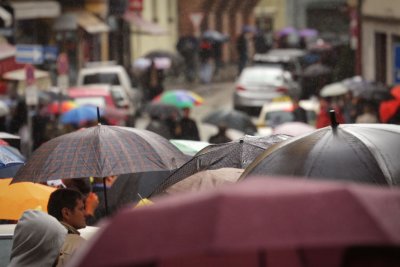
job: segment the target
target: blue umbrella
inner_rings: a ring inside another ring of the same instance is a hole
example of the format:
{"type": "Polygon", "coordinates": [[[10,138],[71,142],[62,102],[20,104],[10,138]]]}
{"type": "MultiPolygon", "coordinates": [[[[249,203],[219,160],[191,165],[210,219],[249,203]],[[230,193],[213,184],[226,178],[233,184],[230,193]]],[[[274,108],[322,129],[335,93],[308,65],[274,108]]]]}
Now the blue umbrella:
{"type": "MultiPolygon", "coordinates": [[[[84,105],[73,109],[65,113],[61,116],[60,120],[62,124],[76,124],[78,125],[84,122],[90,121],[94,121],[98,120],[97,110],[97,106],[88,105],[84,105]]],[[[104,112],[101,108],[100,111],[100,116],[102,116],[104,112]]]]}
{"type": "Polygon", "coordinates": [[[25,160],[24,156],[21,155],[18,150],[12,147],[8,146],[0,146],[0,178],[4,178],[13,177],[22,165],[24,164],[25,160]]]}

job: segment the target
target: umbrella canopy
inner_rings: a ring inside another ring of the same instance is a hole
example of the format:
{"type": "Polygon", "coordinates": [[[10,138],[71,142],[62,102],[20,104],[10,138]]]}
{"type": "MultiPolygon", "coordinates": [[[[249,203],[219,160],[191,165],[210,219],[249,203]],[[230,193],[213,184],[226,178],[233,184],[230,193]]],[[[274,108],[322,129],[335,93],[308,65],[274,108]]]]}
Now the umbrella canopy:
{"type": "Polygon", "coordinates": [[[164,69],[168,69],[170,68],[172,63],[170,58],[166,57],[155,57],[151,59],[149,58],[141,58],[143,57],[136,59],[133,63],[133,67],[138,69],[143,70],[147,69],[151,66],[152,60],[154,63],[156,68],[164,70],[164,69]]]}
{"type": "MultiPolygon", "coordinates": [[[[286,179],[276,178],[251,180],[214,191],[179,195],[156,201],[154,205],[140,209],[127,210],[118,214],[99,231],[94,241],[76,258],[71,266],[96,266],[100,267],[127,266],[301,266],[326,266],[335,267],[342,266],[344,254],[348,246],[364,246],[377,245],[400,246],[400,191],[396,190],[355,184],[286,179]]],[[[381,255],[381,260],[386,258],[381,255]]]]}
{"type": "Polygon", "coordinates": [[[239,178],[243,172],[243,169],[233,168],[220,168],[222,169],[211,170],[207,170],[201,171],[190,176],[169,187],[165,190],[167,194],[172,194],[188,192],[204,191],[219,187],[225,185],[236,183],[239,178]]]}
{"type": "Polygon", "coordinates": [[[296,34],[299,32],[293,27],[286,27],[278,31],[277,32],[278,36],[284,36],[292,34],[296,34]]]}
{"type": "MultiPolygon", "coordinates": [[[[60,102],[58,101],[56,101],[49,104],[44,108],[46,109],[41,112],[45,113],[54,114],[59,114],[60,110],[60,102]]],[[[75,102],[68,100],[66,101],[62,101],[61,104],[61,113],[64,113],[68,111],[77,107],[77,105],[75,102]]]]}
{"type": "Polygon", "coordinates": [[[306,28],[305,29],[301,29],[299,32],[299,35],[302,37],[314,37],[318,36],[318,31],[316,29],[306,28]]]}
{"type": "Polygon", "coordinates": [[[7,220],[18,220],[21,216],[24,211],[28,209],[38,209],[43,211],[47,211],[47,205],[50,194],[57,188],[55,188],[39,184],[32,183],[28,182],[19,183],[10,185],[11,178],[7,179],[0,179],[0,219],[7,220]]]}
{"type": "Polygon", "coordinates": [[[398,116],[400,117],[398,114],[400,113],[400,100],[396,99],[393,99],[393,100],[382,101],[379,106],[379,113],[380,121],[384,123],[389,123],[390,120],[395,117],[398,116]]]}
{"type": "Polygon", "coordinates": [[[390,90],[391,95],[396,99],[400,100],[400,87],[399,85],[394,87],[390,90]]]}
{"type": "MultiPolygon", "coordinates": [[[[98,119],[97,108],[96,106],[88,105],[84,105],[72,109],[68,111],[61,115],[60,122],[63,124],[73,124],[80,125],[85,122],[92,121],[97,121],[98,119]]],[[[100,114],[98,115],[102,116],[104,112],[103,109],[99,110],[100,114]]]]}
{"type": "Polygon", "coordinates": [[[330,97],[342,95],[346,94],[349,90],[348,89],[344,84],[340,82],[336,82],[336,83],[329,84],[323,87],[320,92],[320,96],[325,97],[330,97]]]}
{"type": "Polygon", "coordinates": [[[171,139],[170,142],[186,155],[193,156],[198,152],[207,146],[211,144],[210,143],[202,141],[187,140],[177,139],[171,139]]]}
{"type": "Polygon", "coordinates": [[[315,127],[305,123],[301,122],[288,122],[280,125],[279,125],[273,129],[273,133],[276,134],[285,134],[291,136],[297,136],[313,132],[315,129],[315,127]]]}
{"type": "Polygon", "coordinates": [[[390,99],[391,98],[390,93],[386,86],[381,83],[374,82],[365,80],[359,76],[354,76],[356,77],[349,78],[342,81],[345,87],[351,92],[352,92],[353,96],[361,98],[368,100],[379,102],[390,99]]]}
{"type": "Polygon", "coordinates": [[[149,117],[154,117],[162,119],[171,118],[181,118],[182,116],[182,112],[180,109],[173,105],[161,103],[149,103],[145,108],[145,112],[146,112],[151,116],[149,117]]]}
{"type": "Polygon", "coordinates": [[[149,131],[125,127],[99,125],[92,127],[83,129],[57,137],[45,143],[37,149],[34,152],[27,162],[19,171],[12,182],[27,181],[40,182],[65,178],[100,177],[130,173],[169,170],[177,168],[187,161],[188,157],[181,152],[166,139],[156,134],[149,131]]]}
{"type": "Polygon", "coordinates": [[[324,65],[320,63],[314,63],[304,69],[302,76],[307,77],[311,77],[309,78],[316,77],[325,75],[329,75],[332,73],[332,69],[328,66],[324,65]]]}
{"type": "Polygon", "coordinates": [[[246,135],[240,139],[226,143],[213,145],[209,145],[200,151],[191,159],[170,175],[154,192],[155,195],[162,192],[167,188],[176,183],[198,172],[206,170],[211,170],[223,168],[237,168],[244,169],[258,156],[266,149],[274,144],[287,140],[290,137],[286,135],[274,135],[266,137],[264,136],[250,136],[246,135]]]}
{"type": "Polygon", "coordinates": [[[0,178],[14,177],[14,176],[24,163],[25,161],[24,155],[23,157],[16,148],[6,145],[1,145],[0,148],[0,178]]]}
{"type": "Polygon", "coordinates": [[[232,128],[243,132],[250,135],[254,135],[257,131],[257,128],[252,121],[249,115],[243,112],[235,110],[218,110],[213,112],[212,112],[205,116],[202,121],[206,123],[212,124],[218,126],[222,124],[228,128],[232,128]]]}
{"type": "Polygon", "coordinates": [[[300,136],[283,142],[267,150],[248,167],[240,179],[256,175],[287,175],[311,177],[317,179],[333,179],[393,186],[400,184],[400,165],[398,164],[400,156],[400,126],[385,124],[344,124],[336,127],[326,127],[315,131],[307,135],[300,136]]]}
{"type": "Polygon", "coordinates": [[[166,91],[159,95],[155,97],[152,101],[154,103],[162,103],[171,105],[175,106],[179,108],[190,108],[197,105],[201,105],[204,101],[202,97],[195,93],[191,91],[180,89],[176,89],[178,90],[172,90],[166,91]]]}

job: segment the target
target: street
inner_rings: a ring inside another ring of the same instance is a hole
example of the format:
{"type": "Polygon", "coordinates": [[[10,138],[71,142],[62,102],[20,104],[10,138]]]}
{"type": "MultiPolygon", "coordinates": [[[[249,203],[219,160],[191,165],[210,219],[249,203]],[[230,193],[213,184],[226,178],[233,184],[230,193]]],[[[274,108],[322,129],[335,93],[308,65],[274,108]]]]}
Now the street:
{"type": "MultiPolygon", "coordinates": [[[[225,109],[227,110],[232,109],[232,95],[234,91],[234,82],[226,82],[224,83],[217,83],[205,85],[201,84],[197,84],[190,88],[190,90],[194,91],[204,98],[203,104],[192,109],[191,116],[197,122],[200,134],[201,140],[207,142],[209,137],[217,132],[217,127],[208,124],[204,124],[201,122],[202,118],[210,112],[216,110],[221,109],[225,109]]],[[[147,115],[143,114],[141,118],[137,120],[136,125],[137,128],[144,129],[148,123],[149,119],[147,115]]],[[[241,134],[236,131],[232,130],[228,130],[228,135],[232,138],[236,138],[241,134]]],[[[182,88],[182,85],[169,84],[167,89],[182,88]]]]}

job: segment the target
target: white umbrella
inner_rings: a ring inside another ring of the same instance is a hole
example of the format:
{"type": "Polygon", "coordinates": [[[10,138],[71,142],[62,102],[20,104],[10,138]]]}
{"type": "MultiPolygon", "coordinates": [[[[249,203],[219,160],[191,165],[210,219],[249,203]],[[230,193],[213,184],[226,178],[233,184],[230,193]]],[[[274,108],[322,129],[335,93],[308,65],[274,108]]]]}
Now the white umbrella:
{"type": "Polygon", "coordinates": [[[339,82],[335,83],[329,84],[323,87],[320,92],[320,96],[325,97],[329,97],[342,95],[347,93],[348,92],[348,88],[341,82],[339,82]]]}

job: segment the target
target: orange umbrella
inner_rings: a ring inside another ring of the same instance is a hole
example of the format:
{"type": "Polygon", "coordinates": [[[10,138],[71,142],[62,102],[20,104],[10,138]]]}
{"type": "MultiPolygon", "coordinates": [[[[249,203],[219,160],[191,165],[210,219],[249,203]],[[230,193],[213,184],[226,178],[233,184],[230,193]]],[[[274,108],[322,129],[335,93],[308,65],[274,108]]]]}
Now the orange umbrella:
{"type": "Polygon", "coordinates": [[[57,188],[55,188],[39,184],[28,182],[15,183],[10,185],[11,178],[6,179],[0,179],[0,219],[11,220],[18,220],[21,216],[24,211],[28,209],[36,209],[48,212],[47,211],[47,205],[50,194],[57,188]]]}
{"type": "MultiPolygon", "coordinates": [[[[77,105],[75,102],[71,101],[67,100],[69,101],[62,101],[61,104],[61,113],[64,113],[68,111],[77,107],[77,105]]],[[[51,114],[58,114],[60,111],[60,103],[58,102],[51,102],[47,107],[47,112],[51,114]]]]}

